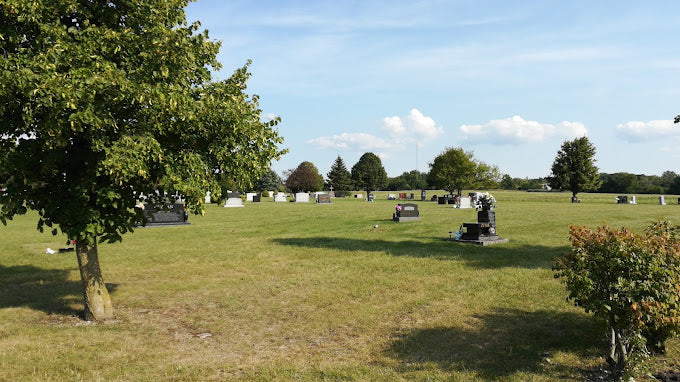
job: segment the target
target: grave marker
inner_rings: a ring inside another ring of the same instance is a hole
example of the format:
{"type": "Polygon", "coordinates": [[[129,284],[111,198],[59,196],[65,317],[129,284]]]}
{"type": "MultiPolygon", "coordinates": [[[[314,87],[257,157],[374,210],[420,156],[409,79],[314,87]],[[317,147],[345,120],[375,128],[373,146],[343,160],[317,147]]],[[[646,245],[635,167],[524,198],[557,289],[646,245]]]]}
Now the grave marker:
{"type": "Polygon", "coordinates": [[[393,220],[399,222],[404,222],[408,221],[421,220],[419,214],[418,205],[414,203],[399,203],[395,208],[396,211],[393,215],[393,220]]]}

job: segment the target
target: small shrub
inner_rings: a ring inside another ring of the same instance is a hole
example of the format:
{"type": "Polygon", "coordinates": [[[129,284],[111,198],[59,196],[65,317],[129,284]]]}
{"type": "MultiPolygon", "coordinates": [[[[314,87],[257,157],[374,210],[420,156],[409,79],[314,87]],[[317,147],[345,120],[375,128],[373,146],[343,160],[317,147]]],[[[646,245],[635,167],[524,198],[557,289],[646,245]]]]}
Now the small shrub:
{"type": "Polygon", "coordinates": [[[664,352],[666,339],[678,334],[680,327],[680,244],[677,227],[672,227],[666,222],[659,222],[650,226],[643,235],[637,235],[625,228],[615,229],[605,226],[592,230],[578,226],[570,226],[571,251],[556,260],[555,277],[563,278],[570,293],[569,299],[609,325],[611,333],[610,351],[608,361],[619,374],[628,369],[650,352],[664,352]]]}

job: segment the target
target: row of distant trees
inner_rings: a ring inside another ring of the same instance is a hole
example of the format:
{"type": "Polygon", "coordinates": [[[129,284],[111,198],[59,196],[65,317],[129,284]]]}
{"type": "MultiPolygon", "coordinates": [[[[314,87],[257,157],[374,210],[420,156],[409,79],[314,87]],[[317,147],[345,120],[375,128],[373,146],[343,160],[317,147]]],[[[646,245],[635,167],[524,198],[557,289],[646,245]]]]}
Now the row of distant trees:
{"type": "MultiPolygon", "coordinates": [[[[354,190],[362,190],[369,192],[376,190],[443,189],[451,193],[460,193],[467,188],[497,188],[501,179],[498,168],[475,159],[471,151],[465,151],[461,148],[447,148],[430,163],[430,172],[424,173],[416,170],[405,172],[397,177],[389,178],[378,156],[370,152],[364,153],[350,171],[342,158],[338,155],[325,179],[319,172],[315,165],[308,161],[304,161],[296,168],[285,171],[282,180],[271,168],[258,180],[254,183],[254,189],[258,191],[286,189],[290,192],[332,190],[339,196],[343,196],[354,190]]],[[[234,187],[234,183],[226,180],[223,187],[234,187]]]]}
{"type": "Polygon", "coordinates": [[[459,148],[447,148],[430,163],[430,172],[423,172],[415,170],[407,171],[395,177],[387,177],[380,159],[374,153],[365,153],[350,170],[339,155],[324,178],[313,163],[304,160],[297,168],[286,170],[282,179],[271,169],[254,183],[254,189],[259,191],[272,190],[286,190],[290,192],[330,190],[331,186],[338,196],[343,196],[353,190],[383,190],[388,191],[430,189],[443,189],[453,193],[459,193],[465,189],[543,190],[547,188],[570,190],[576,194],[582,191],[603,193],[640,194],[680,194],[680,175],[673,171],[665,171],[661,176],[625,173],[600,173],[595,165],[595,148],[586,137],[564,143],[557,155],[550,176],[541,178],[514,178],[507,174],[501,175],[497,167],[488,165],[474,158],[473,153],[459,148]]]}

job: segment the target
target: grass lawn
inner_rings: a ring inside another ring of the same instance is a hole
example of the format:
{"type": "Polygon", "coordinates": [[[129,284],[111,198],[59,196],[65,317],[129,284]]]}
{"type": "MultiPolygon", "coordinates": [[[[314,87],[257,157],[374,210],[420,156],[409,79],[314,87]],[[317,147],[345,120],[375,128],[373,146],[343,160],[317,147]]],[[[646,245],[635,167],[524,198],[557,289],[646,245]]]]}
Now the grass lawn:
{"type": "MultiPolygon", "coordinates": [[[[114,303],[115,322],[94,325],[77,318],[82,309],[79,275],[74,253],[47,255],[44,249],[64,247],[65,237],[36,232],[37,214],[20,217],[0,228],[0,380],[136,381],[163,380],[370,380],[492,380],[525,381],[584,380],[603,365],[607,346],[606,329],[566,300],[566,288],[552,276],[553,258],[568,251],[568,224],[625,226],[640,232],[652,221],[664,218],[680,225],[680,205],[672,204],[678,197],[667,197],[668,206],[659,206],[657,196],[638,196],[638,205],[617,205],[611,194],[580,194],[581,204],[570,204],[570,194],[496,191],[498,233],[510,243],[485,247],[450,242],[444,240],[464,222],[476,221],[475,210],[459,210],[431,202],[418,202],[422,221],[399,223],[390,221],[396,202],[386,200],[387,192],[378,192],[373,204],[355,199],[334,199],[331,205],[264,202],[234,209],[210,204],[204,216],[190,216],[190,226],[142,228],[124,237],[123,243],[99,245],[100,263],[114,303]]],[[[680,342],[671,340],[666,357],[653,359],[651,373],[680,368],[680,342]]]]}

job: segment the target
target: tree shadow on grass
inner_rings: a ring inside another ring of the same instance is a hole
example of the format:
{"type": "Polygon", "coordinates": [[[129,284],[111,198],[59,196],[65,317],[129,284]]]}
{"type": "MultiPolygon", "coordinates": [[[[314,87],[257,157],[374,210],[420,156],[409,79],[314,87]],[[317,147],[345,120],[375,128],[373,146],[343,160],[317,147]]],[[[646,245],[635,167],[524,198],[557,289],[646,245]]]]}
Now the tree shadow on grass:
{"type": "MultiPolygon", "coordinates": [[[[573,313],[544,311],[528,312],[515,309],[500,309],[492,313],[474,317],[470,325],[471,329],[439,327],[441,328],[412,329],[396,334],[396,338],[385,351],[386,356],[399,361],[401,372],[421,370],[433,364],[445,372],[462,371],[473,371],[490,380],[501,379],[520,371],[536,371],[549,365],[546,359],[550,359],[558,352],[568,352],[580,357],[598,357],[605,353],[606,344],[603,328],[590,317],[573,313]]],[[[568,366],[552,365],[552,371],[562,377],[584,376],[593,371],[568,366]]]]}
{"type": "Polygon", "coordinates": [[[542,268],[550,269],[553,265],[553,259],[569,251],[569,247],[525,246],[517,247],[506,244],[487,246],[483,246],[450,241],[439,238],[434,239],[428,238],[423,241],[413,240],[391,241],[376,239],[360,239],[329,237],[309,237],[307,238],[277,238],[272,240],[276,243],[291,246],[349,251],[368,251],[383,252],[396,257],[405,256],[421,258],[433,258],[441,260],[452,260],[463,261],[471,266],[482,268],[491,268],[514,267],[531,269],[542,268]]]}
{"type": "MultiPolygon", "coordinates": [[[[80,281],[69,280],[69,270],[59,269],[44,269],[27,265],[5,267],[0,264],[0,309],[12,307],[26,307],[50,314],[73,315],[83,318],[83,309],[73,309],[72,306],[83,306],[82,286],[80,281]]],[[[105,284],[110,293],[116,290],[116,284],[105,284]]]]}

